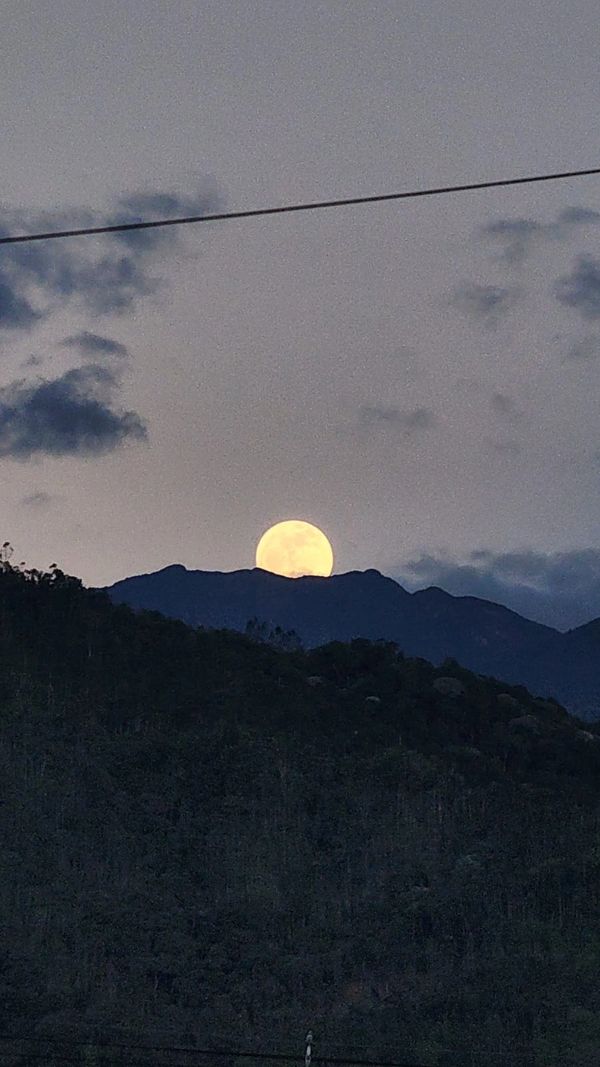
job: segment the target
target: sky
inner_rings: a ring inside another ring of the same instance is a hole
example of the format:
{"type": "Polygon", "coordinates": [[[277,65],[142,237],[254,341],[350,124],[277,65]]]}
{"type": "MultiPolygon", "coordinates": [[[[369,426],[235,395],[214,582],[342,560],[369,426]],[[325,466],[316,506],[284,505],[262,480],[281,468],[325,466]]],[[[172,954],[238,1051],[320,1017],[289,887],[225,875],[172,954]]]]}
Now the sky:
{"type": "MultiPolygon", "coordinates": [[[[0,247],[0,472],[3,508],[2,536],[30,566],[56,563],[93,586],[179,562],[193,569],[228,570],[254,566],[255,546],[266,527],[285,518],[302,518],[323,528],[334,548],[336,572],[375,567],[413,589],[436,583],[455,593],[486,596],[564,630],[600,614],[600,177],[291,215],[0,247]]],[[[52,0],[2,0],[0,10],[1,235],[381,193],[599,166],[600,25],[593,0],[509,0],[493,9],[474,0],[303,0],[52,0]]]]}

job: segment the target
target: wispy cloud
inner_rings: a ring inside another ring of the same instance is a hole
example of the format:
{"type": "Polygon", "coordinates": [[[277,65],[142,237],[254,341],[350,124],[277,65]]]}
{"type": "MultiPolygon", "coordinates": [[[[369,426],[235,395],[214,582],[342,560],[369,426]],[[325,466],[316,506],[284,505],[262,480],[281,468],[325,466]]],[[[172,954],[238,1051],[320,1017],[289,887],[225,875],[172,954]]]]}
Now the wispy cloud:
{"type": "Polygon", "coordinates": [[[501,318],[505,316],[515,305],[523,295],[523,291],[519,288],[494,285],[484,285],[476,283],[464,283],[453,291],[451,303],[469,317],[489,327],[495,327],[501,318]]]}
{"type": "Polygon", "coordinates": [[[125,345],[108,337],[85,330],[67,337],[60,343],[62,347],[75,348],[83,355],[88,355],[94,358],[116,356],[126,358],[129,352],[125,345]]]}
{"type": "Polygon", "coordinates": [[[600,337],[591,335],[584,337],[572,342],[564,358],[563,362],[572,361],[591,361],[600,358],[600,337]]]}
{"type": "Polygon", "coordinates": [[[49,506],[53,500],[53,496],[45,491],[36,491],[25,496],[20,500],[23,507],[34,510],[42,510],[49,506]]]}
{"type": "Polygon", "coordinates": [[[9,272],[2,270],[0,274],[0,329],[17,330],[29,330],[43,318],[43,313],[32,304],[19,289],[18,282],[9,276],[9,272]]]}
{"type": "Polygon", "coordinates": [[[362,405],[359,410],[359,417],[362,425],[368,427],[386,426],[406,437],[410,436],[417,432],[425,430],[433,426],[435,422],[435,416],[431,410],[422,406],[411,410],[402,410],[392,405],[376,404],[374,405],[362,405]]]}
{"type": "MultiPolygon", "coordinates": [[[[169,218],[202,216],[217,211],[222,204],[221,194],[213,183],[197,194],[190,196],[161,192],[144,192],[140,191],[121,197],[118,201],[116,213],[110,224],[143,222],[158,218],[169,218]]],[[[136,251],[152,251],[160,246],[172,244],[178,240],[181,231],[172,226],[158,228],[124,231],[115,234],[115,239],[127,247],[136,251]]]]}
{"type": "MultiPolygon", "coordinates": [[[[152,269],[162,264],[164,254],[181,240],[179,229],[171,226],[163,228],[102,235],[77,239],[52,240],[3,246],[0,279],[0,329],[28,331],[41,319],[71,301],[96,318],[125,314],[132,311],[140,299],[154,295],[164,283],[162,276],[152,276],[152,269]]],[[[217,191],[202,189],[190,196],[161,192],[135,192],[117,200],[116,207],[106,215],[81,209],[56,214],[0,210],[0,235],[27,233],[150,220],[156,217],[175,217],[206,214],[221,203],[217,191]]]]}
{"type": "Polygon", "coordinates": [[[486,224],[479,229],[479,235],[491,242],[500,250],[500,258],[510,265],[521,265],[540,244],[565,240],[581,227],[600,224],[600,213],[587,207],[573,206],[561,211],[553,221],[545,223],[531,218],[500,218],[486,224]]]}
{"type": "Polygon", "coordinates": [[[479,231],[480,235],[497,243],[501,248],[500,257],[510,264],[518,264],[524,261],[534,244],[543,236],[547,235],[547,228],[542,224],[532,219],[516,218],[514,219],[498,219],[483,226],[479,231]]]}
{"type": "Polygon", "coordinates": [[[118,411],[113,406],[113,397],[118,383],[114,374],[105,367],[93,364],[72,369],[52,380],[39,379],[35,382],[16,381],[0,389],[0,456],[26,461],[35,455],[58,456],[73,455],[85,457],[97,456],[113,450],[129,440],[141,441],[147,437],[146,427],[138,414],[132,411],[118,411]]]}
{"type": "Polygon", "coordinates": [[[43,357],[38,354],[32,353],[21,363],[21,367],[25,369],[42,365],[44,361],[44,357],[43,357]]]}

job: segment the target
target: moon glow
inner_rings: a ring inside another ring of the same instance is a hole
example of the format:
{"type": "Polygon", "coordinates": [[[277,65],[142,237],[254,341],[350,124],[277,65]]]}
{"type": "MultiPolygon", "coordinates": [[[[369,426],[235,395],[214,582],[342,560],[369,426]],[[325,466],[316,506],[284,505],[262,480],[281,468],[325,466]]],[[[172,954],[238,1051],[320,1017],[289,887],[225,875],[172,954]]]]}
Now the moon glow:
{"type": "Polygon", "coordinates": [[[260,568],[286,577],[295,578],[307,575],[329,577],[333,569],[333,553],[331,545],[324,533],[317,527],[307,522],[299,520],[286,520],[271,527],[261,537],[256,550],[256,565],[260,568]]]}

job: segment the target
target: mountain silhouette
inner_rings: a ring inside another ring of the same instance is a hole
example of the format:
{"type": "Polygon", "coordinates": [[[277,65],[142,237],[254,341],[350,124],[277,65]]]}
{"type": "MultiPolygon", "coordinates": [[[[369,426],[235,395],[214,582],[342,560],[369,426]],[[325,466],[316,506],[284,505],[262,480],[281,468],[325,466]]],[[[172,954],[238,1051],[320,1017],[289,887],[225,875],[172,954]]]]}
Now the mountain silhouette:
{"type": "Polygon", "coordinates": [[[245,631],[249,620],[257,619],[271,629],[293,630],[306,647],[317,647],[333,640],[346,641],[356,638],[393,640],[408,656],[419,656],[437,665],[450,657],[474,672],[523,685],[543,696],[553,696],[572,712],[588,719],[600,718],[600,618],[565,633],[527,619],[500,604],[470,596],[454,596],[435,586],[410,594],[395,581],[372,569],[335,575],[330,578],[308,577],[289,579],[257,568],[230,572],[204,572],[175,564],[153,573],[126,578],[105,589],[113,601],[139,609],[155,610],[194,626],[245,631]]]}

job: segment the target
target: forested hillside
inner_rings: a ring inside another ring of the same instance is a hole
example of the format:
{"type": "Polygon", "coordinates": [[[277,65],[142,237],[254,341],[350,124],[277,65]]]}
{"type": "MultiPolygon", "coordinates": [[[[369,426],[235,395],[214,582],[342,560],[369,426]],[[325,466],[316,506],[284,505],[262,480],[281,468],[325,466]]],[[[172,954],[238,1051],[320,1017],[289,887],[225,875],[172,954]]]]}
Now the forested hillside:
{"type": "Polygon", "coordinates": [[[2,1033],[239,1047],[296,1052],[309,1026],[315,1032],[315,1052],[457,1067],[463,1064],[597,1065],[600,1042],[600,728],[573,719],[556,703],[464,670],[451,660],[436,669],[424,660],[405,658],[394,644],[363,641],[292,651],[225,631],[201,631],[151,613],[135,613],[55,569],[47,574],[14,568],[0,565],[0,916],[0,1010],[2,1033]]]}
{"type": "Polygon", "coordinates": [[[522,617],[500,604],[470,596],[454,596],[435,586],[409,593],[394,580],[373,570],[336,574],[328,578],[309,576],[294,579],[256,569],[221,573],[190,570],[177,563],[156,572],[125,578],[106,589],[114,603],[125,603],[134,608],[157,611],[192,625],[245,631],[248,619],[254,617],[270,626],[295,631],[305,647],[317,647],[333,641],[348,641],[358,638],[394,641],[408,656],[421,657],[439,666],[450,657],[477,673],[493,675],[559,701],[574,714],[591,721],[600,720],[600,619],[565,633],[522,617]]]}

